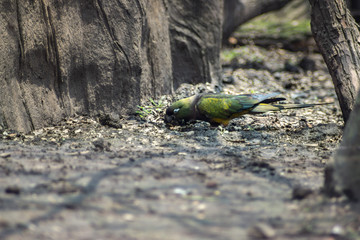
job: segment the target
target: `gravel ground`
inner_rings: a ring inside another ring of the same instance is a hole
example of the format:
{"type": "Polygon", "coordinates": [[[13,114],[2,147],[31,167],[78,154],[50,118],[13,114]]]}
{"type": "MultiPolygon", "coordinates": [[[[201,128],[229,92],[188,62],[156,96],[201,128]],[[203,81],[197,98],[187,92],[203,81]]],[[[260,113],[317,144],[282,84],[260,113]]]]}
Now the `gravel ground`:
{"type": "Polygon", "coordinates": [[[210,92],[214,90],[210,85],[183,85],[175,94],[144,103],[135,116],[120,116],[114,114],[93,119],[80,116],[65,120],[58,125],[23,134],[10,131],[1,131],[0,140],[0,239],[171,239],[327,239],[360,239],[359,205],[342,198],[328,198],[321,193],[324,169],[341,139],[343,124],[332,83],[320,56],[316,54],[307,55],[275,48],[266,49],[250,45],[224,51],[225,55],[232,54],[232,58],[224,56],[223,93],[261,93],[278,91],[292,103],[302,103],[335,102],[312,108],[241,117],[232,121],[226,128],[214,128],[204,122],[196,122],[185,126],[167,127],[163,121],[164,110],[172,101],[201,92],[210,92]]]}

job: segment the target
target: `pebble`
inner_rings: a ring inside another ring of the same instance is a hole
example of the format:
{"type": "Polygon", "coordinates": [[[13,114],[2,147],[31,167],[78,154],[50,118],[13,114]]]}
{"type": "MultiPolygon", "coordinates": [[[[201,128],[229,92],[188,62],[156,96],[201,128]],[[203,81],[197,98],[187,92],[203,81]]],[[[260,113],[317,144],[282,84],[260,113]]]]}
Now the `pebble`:
{"type": "Polygon", "coordinates": [[[313,190],[309,188],[302,186],[295,186],[292,191],[292,199],[296,200],[300,200],[304,199],[309,196],[309,195],[313,193],[313,190]]]}
{"type": "Polygon", "coordinates": [[[275,237],[276,236],[276,232],[275,231],[272,227],[267,224],[263,223],[259,223],[255,225],[248,230],[248,234],[251,239],[270,239],[275,237]]]}
{"type": "Polygon", "coordinates": [[[0,153],[0,157],[3,158],[7,158],[11,156],[11,154],[9,153],[0,153]]]}
{"type": "Polygon", "coordinates": [[[210,181],[206,183],[206,187],[212,189],[214,189],[218,187],[218,183],[214,181],[210,181]]]}
{"type": "Polygon", "coordinates": [[[344,231],[343,227],[339,225],[334,225],[331,231],[331,233],[334,235],[341,235],[345,232],[344,231]]]}
{"type": "Polygon", "coordinates": [[[183,196],[187,195],[188,191],[186,189],[180,188],[174,188],[173,192],[174,194],[183,196]]]}
{"type": "Polygon", "coordinates": [[[21,191],[19,187],[17,186],[9,186],[5,188],[5,193],[10,194],[19,195],[21,191]]]}
{"type": "Polygon", "coordinates": [[[124,214],[123,217],[124,220],[127,221],[134,221],[134,217],[135,218],[133,214],[124,214]]]}

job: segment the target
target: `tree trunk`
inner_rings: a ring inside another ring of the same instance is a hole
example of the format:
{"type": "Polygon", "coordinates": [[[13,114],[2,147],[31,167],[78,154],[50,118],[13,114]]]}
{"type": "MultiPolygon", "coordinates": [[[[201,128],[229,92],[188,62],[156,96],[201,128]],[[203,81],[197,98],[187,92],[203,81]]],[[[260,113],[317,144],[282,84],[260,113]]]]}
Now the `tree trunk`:
{"type": "Polygon", "coordinates": [[[0,125],[24,132],[58,122],[61,118],[75,114],[86,115],[115,112],[122,114],[134,109],[142,100],[172,92],[181,82],[218,82],[220,77],[219,57],[222,20],[222,1],[214,0],[192,1],[174,0],[152,1],[147,0],[127,1],[82,0],[72,1],[41,0],[35,1],[4,0],[1,5],[0,14],[0,125]]]}
{"type": "Polygon", "coordinates": [[[360,200],[360,99],[359,89],[360,81],[360,34],[358,28],[345,5],[343,0],[310,0],[312,8],[312,29],[315,39],[324,58],[332,77],[342,110],[345,122],[347,121],[343,139],[341,145],[334,156],[334,162],[327,167],[325,174],[325,191],[330,194],[345,192],[351,198],[360,200]],[[356,95],[357,99],[355,104],[356,95]]]}
{"type": "MultiPolygon", "coordinates": [[[[169,4],[170,28],[170,35],[172,62],[172,68],[174,79],[174,89],[178,88],[181,83],[194,83],[209,82],[213,79],[220,80],[221,75],[219,42],[221,45],[222,19],[223,1],[215,0],[168,0],[169,4]]],[[[220,84],[216,80],[215,83],[220,84]]]]}
{"type": "Polygon", "coordinates": [[[342,111],[344,120],[346,123],[354,106],[356,96],[359,90],[360,82],[360,37],[359,30],[354,20],[351,16],[349,11],[346,7],[343,0],[309,0],[312,7],[311,22],[311,26],[314,37],[327,65],[332,78],[342,111]]]}
{"type": "Polygon", "coordinates": [[[223,42],[226,43],[231,34],[242,24],[255,17],[267,12],[277,10],[283,7],[292,0],[224,0],[224,11],[223,34],[223,42]]]}
{"type": "Polygon", "coordinates": [[[333,171],[335,175],[329,177],[334,179],[331,187],[335,187],[335,189],[339,189],[352,199],[360,200],[360,93],[359,93],[353,110],[351,114],[347,124],[344,132],[344,136],[341,144],[334,157],[334,162],[333,171]]]}

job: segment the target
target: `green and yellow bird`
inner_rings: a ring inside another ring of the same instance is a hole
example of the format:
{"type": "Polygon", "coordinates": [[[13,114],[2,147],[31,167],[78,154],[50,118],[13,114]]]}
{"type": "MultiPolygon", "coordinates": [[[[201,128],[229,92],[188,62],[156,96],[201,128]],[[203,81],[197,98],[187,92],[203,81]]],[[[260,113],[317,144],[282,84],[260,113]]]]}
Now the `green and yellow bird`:
{"type": "Polygon", "coordinates": [[[179,100],[166,109],[165,122],[174,125],[179,125],[194,120],[201,120],[209,122],[212,126],[216,126],[220,125],[227,126],[230,120],[237,118],[245,114],[253,114],[264,113],[270,111],[279,111],[285,109],[304,108],[323,104],[288,104],[274,103],[280,101],[285,100],[285,98],[274,98],[281,93],[262,94],[249,94],[237,95],[215,94],[201,94],[179,100]]]}

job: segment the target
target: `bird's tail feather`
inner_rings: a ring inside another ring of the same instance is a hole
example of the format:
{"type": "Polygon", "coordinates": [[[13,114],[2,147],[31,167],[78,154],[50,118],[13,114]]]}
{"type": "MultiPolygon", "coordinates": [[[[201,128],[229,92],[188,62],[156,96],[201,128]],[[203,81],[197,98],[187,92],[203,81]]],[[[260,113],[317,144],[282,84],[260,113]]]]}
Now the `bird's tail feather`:
{"type": "Polygon", "coordinates": [[[262,102],[275,97],[276,96],[281,94],[278,92],[272,92],[274,93],[262,94],[244,94],[247,95],[252,97],[250,98],[253,98],[257,100],[259,101],[257,102],[262,102]]]}
{"type": "Polygon", "coordinates": [[[327,103],[309,104],[272,104],[260,103],[254,108],[249,112],[252,113],[264,113],[270,111],[280,111],[284,109],[290,109],[303,108],[312,107],[318,105],[324,105],[329,104],[331,103],[327,103]]]}

